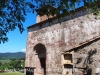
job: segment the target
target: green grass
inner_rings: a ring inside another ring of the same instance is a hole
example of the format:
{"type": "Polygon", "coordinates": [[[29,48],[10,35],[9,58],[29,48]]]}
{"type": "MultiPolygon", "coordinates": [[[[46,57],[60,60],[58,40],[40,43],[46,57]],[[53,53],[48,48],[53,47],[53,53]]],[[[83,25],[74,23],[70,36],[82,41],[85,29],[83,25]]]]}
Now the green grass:
{"type": "Polygon", "coordinates": [[[14,72],[9,72],[5,73],[0,73],[0,75],[26,75],[24,73],[14,72]]]}

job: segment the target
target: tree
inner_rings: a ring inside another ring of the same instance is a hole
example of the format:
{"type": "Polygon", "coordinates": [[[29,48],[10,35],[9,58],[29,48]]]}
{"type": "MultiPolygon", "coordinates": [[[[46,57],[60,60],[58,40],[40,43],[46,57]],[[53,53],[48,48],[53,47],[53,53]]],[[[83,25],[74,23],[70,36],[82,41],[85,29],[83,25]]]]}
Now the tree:
{"type": "Polygon", "coordinates": [[[21,63],[21,69],[24,69],[25,65],[25,60],[22,60],[21,63]]]}
{"type": "Polygon", "coordinates": [[[29,1],[23,0],[0,0],[0,44],[1,42],[6,43],[4,42],[8,41],[8,37],[6,36],[9,31],[13,31],[14,29],[19,28],[19,30],[21,33],[25,30],[24,29],[22,22],[26,21],[25,20],[25,16],[28,15],[25,13],[30,12],[32,12],[34,7],[29,1]]]}
{"type": "Polygon", "coordinates": [[[2,65],[1,61],[0,63],[0,67],[2,65]]]}
{"type": "Polygon", "coordinates": [[[67,15],[65,14],[70,14],[70,11],[73,10],[78,9],[76,8],[82,7],[82,2],[85,9],[86,8],[87,10],[88,7],[92,7],[94,15],[98,15],[99,13],[98,8],[100,8],[96,6],[98,6],[99,3],[100,5],[100,1],[98,0],[35,0],[37,3],[37,7],[36,11],[37,11],[39,15],[43,15],[46,14],[47,16],[52,15],[54,16],[55,14],[58,18],[59,19],[61,17],[67,15]],[[46,9],[48,5],[51,6],[55,7],[53,8],[48,9],[50,10],[46,9]],[[38,10],[42,7],[41,11],[38,10]],[[61,15],[62,14],[64,15],[61,15]]]}
{"type": "Polygon", "coordinates": [[[32,12],[32,13],[36,12],[40,15],[44,15],[44,14],[48,16],[50,15],[54,15],[52,16],[56,15],[58,18],[59,19],[61,17],[60,14],[66,15],[64,14],[69,14],[69,11],[77,9],[77,7],[80,7],[81,6],[81,2],[83,2],[84,5],[82,5],[86,7],[85,8],[89,6],[92,6],[93,7],[93,11],[95,15],[98,15],[99,13],[98,8],[100,7],[97,7],[97,2],[100,0],[0,0],[0,44],[1,42],[6,43],[4,42],[8,41],[8,38],[6,34],[10,31],[12,31],[17,28],[19,28],[19,30],[21,33],[25,30],[24,29],[22,22],[26,21],[25,20],[25,16],[27,15],[27,12],[32,12]],[[49,10],[45,8],[47,7],[45,6],[52,6],[54,7],[49,9],[49,10]],[[41,11],[38,10],[42,7],[41,11]]]}

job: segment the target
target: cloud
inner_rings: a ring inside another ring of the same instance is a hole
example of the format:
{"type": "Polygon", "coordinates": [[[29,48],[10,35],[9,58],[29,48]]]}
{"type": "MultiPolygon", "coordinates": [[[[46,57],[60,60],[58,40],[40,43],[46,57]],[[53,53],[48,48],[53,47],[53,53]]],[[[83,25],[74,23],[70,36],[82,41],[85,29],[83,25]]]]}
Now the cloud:
{"type": "Polygon", "coordinates": [[[26,49],[23,49],[20,51],[25,52],[26,52],[26,49]]]}

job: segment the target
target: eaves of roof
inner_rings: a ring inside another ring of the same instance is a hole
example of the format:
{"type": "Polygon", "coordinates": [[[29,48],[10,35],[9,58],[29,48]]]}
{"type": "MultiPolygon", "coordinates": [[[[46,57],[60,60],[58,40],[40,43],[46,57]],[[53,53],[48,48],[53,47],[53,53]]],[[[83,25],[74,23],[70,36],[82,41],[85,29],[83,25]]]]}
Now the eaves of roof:
{"type": "Polygon", "coordinates": [[[77,44],[73,47],[72,48],[67,50],[67,51],[62,52],[61,54],[65,54],[63,53],[74,51],[78,49],[83,46],[86,46],[88,44],[100,39],[100,36],[97,36],[91,39],[87,40],[84,42],[77,44]]]}

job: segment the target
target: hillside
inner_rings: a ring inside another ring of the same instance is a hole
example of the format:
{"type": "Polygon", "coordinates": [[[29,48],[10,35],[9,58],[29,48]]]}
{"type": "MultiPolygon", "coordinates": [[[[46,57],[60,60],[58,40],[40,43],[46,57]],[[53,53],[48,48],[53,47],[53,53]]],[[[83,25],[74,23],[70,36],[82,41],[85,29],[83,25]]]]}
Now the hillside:
{"type": "Polygon", "coordinates": [[[25,57],[25,53],[24,52],[20,52],[12,53],[8,52],[6,53],[0,53],[0,59],[8,59],[17,58],[21,58],[25,57]]]}

